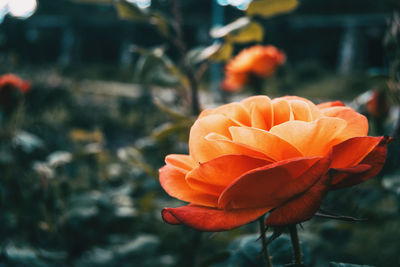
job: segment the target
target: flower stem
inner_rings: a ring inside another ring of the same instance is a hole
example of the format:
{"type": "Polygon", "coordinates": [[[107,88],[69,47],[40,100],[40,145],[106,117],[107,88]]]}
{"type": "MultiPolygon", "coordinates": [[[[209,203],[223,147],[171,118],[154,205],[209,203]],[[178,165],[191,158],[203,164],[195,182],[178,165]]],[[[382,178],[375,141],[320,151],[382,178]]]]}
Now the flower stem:
{"type": "Polygon", "coordinates": [[[295,264],[303,264],[303,256],[301,250],[300,241],[298,235],[296,224],[292,225],[290,225],[289,228],[292,246],[293,249],[294,261],[295,264]]]}
{"type": "Polygon", "coordinates": [[[263,253],[266,264],[267,267],[272,267],[271,257],[270,257],[267,245],[266,235],[265,220],[265,215],[264,215],[260,217],[258,221],[259,221],[259,227],[261,236],[262,248],[263,253]]]}

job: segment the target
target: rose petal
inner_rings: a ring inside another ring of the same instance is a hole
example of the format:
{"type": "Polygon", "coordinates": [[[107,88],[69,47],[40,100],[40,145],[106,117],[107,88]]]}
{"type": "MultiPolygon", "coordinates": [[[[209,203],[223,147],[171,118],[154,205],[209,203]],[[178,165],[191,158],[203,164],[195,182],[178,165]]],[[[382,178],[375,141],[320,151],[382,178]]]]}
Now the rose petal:
{"type": "Polygon", "coordinates": [[[270,98],[266,96],[253,96],[245,99],[241,101],[241,102],[249,112],[251,116],[251,126],[262,129],[268,130],[272,127],[273,123],[273,110],[272,103],[270,98]]]}
{"type": "Polygon", "coordinates": [[[299,100],[290,100],[289,103],[291,107],[294,117],[294,120],[306,121],[307,122],[312,120],[312,115],[311,110],[308,104],[303,101],[299,100]]]}
{"type": "MultiPolygon", "coordinates": [[[[257,208],[262,207],[276,207],[289,199],[281,199],[286,197],[283,188],[290,186],[290,184],[313,166],[318,161],[322,158],[318,157],[309,157],[307,158],[299,158],[277,162],[248,172],[238,178],[228,187],[223,191],[218,201],[218,207],[223,209],[257,208]]],[[[287,189],[292,193],[297,190],[294,187],[287,189]]],[[[298,185],[296,183],[292,185],[298,185]]]]}
{"type": "Polygon", "coordinates": [[[244,155],[225,155],[201,164],[198,167],[187,173],[186,178],[187,183],[193,188],[203,191],[208,192],[209,186],[207,185],[214,185],[213,189],[221,189],[215,192],[220,194],[225,188],[227,186],[244,173],[253,169],[272,163],[268,161],[244,155]]]}
{"type": "Polygon", "coordinates": [[[231,138],[229,130],[229,126],[235,126],[239,125],[228,118],[222,115],[218,114],[212,114],[199,119],[198,119],[191,128],[190,132],[189,145],[190,154],[196,162],[205,162],[211,159],[215,158],[219,156],[221,152],[213,148],[213,143],[205,139],[205,135],[206,136],[211,133],[215,133],[231,138]]]}
{"type": "Polygon", "coordinates": [[[332,181],[331,189],[334,190],[355,185],[358,184],[375,176],[379,173],[383,166],[385,162],[387,151],[386,145],[389,139],[383,139],[380,144],[363,159],[360,163],[360,165],[368,165],[372,168],[366,169],[361,169],[357,166],[351,168],[347,168],[345,171],[341,170],[333,170],[332,173],[333,180],[332,181]]]}
{"type": "Polygon", "coordinates": [[[176,168],[170,165],[166,165],[159,170],[159,179],[160,183],[163,188],[170,196],[174,197],[183,201],[190,202],[196,204],[207,206],[215,207],[217,203],[217,197],[212,195],[199,192],[194,190],[187,185],[185,178],[186,172],[182,171],[182,169],[176,168]]]}
{"type": "Polygon", "coordinates": [[[331,117],[340,118],[347,121],[347,126],[337,138],[341,140],[345,140],[353,137],[360,136],[366,136],[368,132],[368,122],[365,116],[361,115],[352,109],[353,108],[336,106],[337,107],[332,107],[323,109],[322,112],[325,116],[331,117]]]}
{"type": "Polygon", "coordinates": [[[384,137],[378,145],[360,162],[360,164],[354,167],[341,169],[333,169],[332,173],[333,173],[332,189],[338,189],[354,185],[373,177],[379,173],[384,164],[386,158],[387,150],[386,145],[390,142],[390,138],[384,137]],[[362,168],[359,166],[365,166],[363,165],[370,166],[370,168],[362,168]]]}
{"type": "Polygon", "coordinates": [[[172,208],[167,208],[163,209],[162,214],[164,221],[171,224],[184,224],[195,229],[202,231],[209,231],[213,232],[218,231],[224,231],[233,229],[255,220],[270,210],[270,208],[255,209],[233,210],[230,211],[193,205],[182,206],[184,207],[172,208]]]}
{"type": "Polygon", "coordinates": [[[382,141],[383,137],[374,137],[364,136],[362,137],[355,137],[347,140],[333,147],[333,159],[332,163],[331,168],[345,168],[352,167],[358,164],[382,141]]]}
{"type": "Polygon", "coordinates": [[[322,156],[327,154],[330,150],[332,146],[332,140],[338,136],[346,126],[346,121],[336,118],[324,117],[312,122],[292,121],[280,124],[271,128],[270,133],[276,135],[285,140],[298,149],[304,156],[322,156]]]}
{"type": "Polygon", "coordinates": [[[249,113],[241,103],[228,103],[230,104],[226,104],[214,109],[213,113],[216,114],[221,114],[226,116],[231,119],[240,123],[246,126],[251,126],[250,115],[249,113]]]}
{"type": "Polygon", "coordinates": [[[309,109],[310,109],[311,115],[311,120],[315,120],[321,117],[321,113],[318,107],[311,101],[307,99],[301,97],[295,96],[285,96],[277,99],[282,99],[288,101],[291,105],[291,101],[299,101],[303,102],[307,104],[309,109]]]}
{"type": "Polygon", "coordinates": [[[276,161],[291,158],[297,157],[301,157],[303,155],[296,148],[285,140],[269,132],[259,129],[247,127],[230,127],[230,131],[232,138],[233,142],[238,143],[244,144],[257,149],[265,154],[270,158],[276,161]]]}
{"type": "Polygon", "coordinates": [[[189,171],[196,167],[197,167],[198,164],[196,163],[190,155],[176,154],[171,154],[167,156],[166,155],[165,161],[167,164],[172,165],[175,167],[180,168],[184,170],[189,171]]]}
{"type": "Polygon", "coordinates": [[[329,102],[326,102],[318,104],[317,106],[319,109],[323,109],[331,107],[344,106],[346,106],[340,101],[333,101],[329,102]]]}
{"type": "Polygon", "coordinates": [[[273,101],[272,99],[273,109],[273,114],[274,116],[273,125],[278,125],[287,121],[294,120],[294,118],[289,102],[283,99],[274,99],[273,101]]]}
{"type": "Polygon", "coordinates": [[[313,215],[317,212],[322,202],[322,200],[326,193],[328,192],[331,179],[329,174],[325,173],[324,175],[320,176],[317,182],[313,185],[304,193],[300,196],[293,199],[286,203],[282,206],[272,211],[270,215],[268,216],[266,221],[266,225],[271,226],[278,226],[296,224],[311,219],[313,215]]]}
{"type": "Polygon", "coordinates": [[[273,161],[272,159],[258,149],[257,148],[253,148],[244,144],[236,143],[225,137],[224,136],[213,133],[211,133],[205,137],[208,141],[213,142],[212,145],[215,150],[218,150],[218,154],[220,155],[239,154],[246,155],[258,158],[261,158],[269,161],[273,161]]]}

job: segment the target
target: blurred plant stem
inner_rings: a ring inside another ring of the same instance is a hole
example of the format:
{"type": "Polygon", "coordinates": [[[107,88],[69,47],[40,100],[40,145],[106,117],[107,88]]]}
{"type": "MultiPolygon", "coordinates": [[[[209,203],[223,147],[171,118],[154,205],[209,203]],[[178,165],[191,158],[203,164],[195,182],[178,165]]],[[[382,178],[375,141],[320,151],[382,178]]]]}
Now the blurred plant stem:
{"type": "Polygon", "coordinates": [[[271,260],[271,258],[269,254],[267,241],[266,238],[265,218],[265,215],[264,215],[260,217],[258,221],[259,221],[259,226],[261,238],[262,245],[262,249],[264,257],[266,264],[267,267],[271,267],[273,266],[271,260]]]}
{"type": "Polygon", "coordinates": [[[301,250],[300,241],[298,236],[297,227],[295,223],[294,225],[290,225],[289,228],[290,236],[293,250],[294,262],[296,264],[303,264],[303,256],[301,250]]]}
{"type": "Polygon", "coordinates": [[[187,49],[183,40],[183,32],[182,15],[180,9],[180,5],[179,0],[172,0],[172,13],[174,17],[176,24],[175,23],[176,38],[171,40],[175,45],[179,51],[181,56],[181,60],[184,71],[184,73],[187,78],[189,83],[189,87],[191,95],[191,102],[192,112],[195,116],[199,115],[200,111],[200,105],[198,93],[198,80],[192,67],[185,63],[185,57],[187,53],[187,49]]]}

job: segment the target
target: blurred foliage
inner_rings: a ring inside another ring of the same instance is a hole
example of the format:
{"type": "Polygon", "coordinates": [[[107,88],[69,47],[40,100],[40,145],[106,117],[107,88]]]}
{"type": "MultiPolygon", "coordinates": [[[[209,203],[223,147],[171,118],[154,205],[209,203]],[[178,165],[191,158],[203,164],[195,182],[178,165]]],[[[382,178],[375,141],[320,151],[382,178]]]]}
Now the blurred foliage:
{"type": "Polygon", "coordinates": [[[256,15],[261,16],[265,18],[284,13],[287,13],[292,11],[299,5],[299,1],[297,0],[255,0],[250,3],[246,11],[247,15],[252,16],[256,15]]]}

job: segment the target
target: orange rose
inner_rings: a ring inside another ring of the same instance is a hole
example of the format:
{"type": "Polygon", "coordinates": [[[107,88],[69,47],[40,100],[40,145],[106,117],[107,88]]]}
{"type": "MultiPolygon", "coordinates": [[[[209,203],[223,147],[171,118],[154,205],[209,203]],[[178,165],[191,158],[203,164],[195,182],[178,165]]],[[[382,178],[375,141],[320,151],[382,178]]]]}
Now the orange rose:
{"type": "Polygon", "coordinates": [[[242,51],[226,65],[225,71],[226,77],[223,82],[222,89],[230,91],[237,91],[244,85],[249,82],[250,76],[253,75],[257,77],[264,78],[272,75],[279,65],[283,64],[285,60],[285,54],[273,46],[265,46],[257,45],[242,51]]]}
{"type": "Polygon", "coordinates": [[[271,99],[266,96],[253,96],[245,99],[239,103],[226,104],[214,109],[207,109],[201,113],[191,129],[189,141],[189,155],[172,154],[166,157],[166,165],[160,169],[160,182],[165,191],[171,196],[191,204],[176,208],[165,208],[162,212],[163,219],[169,224],[184,224],[202,231],[217,231],[228,230],[248,223],[270,211],[266,224],[272,226],[294,224],[310,219],[318,209],[327,191],[355,185],[376,175],[385,162],[387,138],[367,136],[368,124],[366,117],[339,102],[332,102],[315,105],[310,101],[303,98],[293,96],[271,99]]]}

